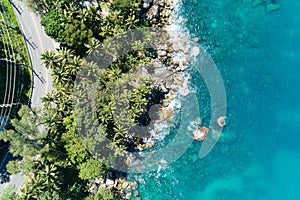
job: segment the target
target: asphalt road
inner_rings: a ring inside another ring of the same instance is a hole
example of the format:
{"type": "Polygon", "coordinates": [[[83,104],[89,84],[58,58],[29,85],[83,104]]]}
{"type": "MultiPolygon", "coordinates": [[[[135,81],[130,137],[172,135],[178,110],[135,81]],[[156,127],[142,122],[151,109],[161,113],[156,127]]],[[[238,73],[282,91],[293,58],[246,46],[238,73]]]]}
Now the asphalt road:
{"type": "MultiPolygon", "coordinates": [[[[52,83],[50,77],[50,71],[43,66],[40,58],[42,53],[46,50],[52,50],[58,47],[58,44],[54,42],[54,40],[47,36],[44,31],[42,26],[40,24],[40,18],[37,16],[26,7],[24,2],[17,0],[13,0],[12,3],[18,21],[22,32],[23,32],[28,49],[29,56],[31,61],[31,65],[33,73],[33,86],[31,102],[31,108],[38,108],[42,107],[42,103],[40,99],[48,91],[52,89],[52,83]]],[[[25,178],[18,174],[10,177],[10,181],[6,183],[0,185],[0,191],[4,188],[9,184],[14,184],[18,192],[25,178]]],[[[0,164],[0,172],[4,170],[6,165],[8,161],[12,159],[12,155],[10,153],[6,153],[4,156],[5,159],[2,160],[0,164]]]]}
{"type": "Polygon", "coordinates": [[[21,30],[25,36],[28,49],[29,56],[31,60],[33,70],[34,78],[33,90],[31,103],[32,107],[41,107],[42,105],[40,98],[48,91],[52,89],[52,85],[50,77],[50,72],[42,64],[40,57],[42,53],[46,50],[52,50],[59,46],[54,42],[54,40],[47,36],[44,31],[42,26],[40,24],[40,18],[33,13],[29,11],[24,2],[17,0],[13,0],[12,3],[18,20],[20,25],[21,30]]]}

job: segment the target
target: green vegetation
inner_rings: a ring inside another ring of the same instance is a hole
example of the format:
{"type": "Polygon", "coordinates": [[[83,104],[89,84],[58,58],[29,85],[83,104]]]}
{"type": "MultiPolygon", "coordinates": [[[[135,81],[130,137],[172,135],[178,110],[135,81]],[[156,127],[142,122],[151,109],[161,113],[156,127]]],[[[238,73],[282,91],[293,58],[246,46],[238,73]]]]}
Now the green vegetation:
{"type": "MultiPolygon", "coordinates": [[[[62,45],[71,49],[75,50],[78,55],[84,56],[88,49],[87,46],[95,39],[102,42],[107,37],[116,35],[126,30],[139,27],[146,23],[139,18],[140,13],[139,4],[131,0],[129,4],[125,1],[118,0],[117,3],[110,1],[98,1],[98,8],[91,5],[84,7],[80,1],[63,1],[57,0],[44,6],[40,6],[38,12],[42,15],[42,19],[41,23],[45,28],[46,33],[62,45]],[[122,6],[126,4],[126,8],[122,6]]],[[[37,5],[31,5],[32,9],[36,10],[37,5]]],[[[37,4],[39,1],[33,1],[37,4]]]]}
{"type": "Polygon", "coordinates": [[[149,50],[134,48],[120,57],[115,54],[134,44],[138,46],[144,41],[133,42],[129,39],[135,35],[128,35],[122,45],[111,45],[110,41],[104,43],[105,55],[93,51],[100,43],[129,29],[145,27],[147,23],[140,16],[139,3],[132,1],[128,2],[123,0],[113,1],[98,1],[96,7],[91,4],[87,7],[76,1],[35,1],[27,0],[28,5],[36,12],[42,16],[42,24],[45,28],[46,33],[61,44],[61,48],[55,51],[46,51],[41,55],[44,65],[51,70],[54,90],[47,93],[42,99],[45,108],[38,110],[32,110],[23,105],[18,113],[18,118],[11,120],[12,128],[0,133],[0,139],[6,142],[10,142],[10,152],[15,156],[21,156],[21,160],[11,161],[7,167],[9,172],[13,174],[19,172],[25,175],[27,180],[18,198],[23,199],[103,199],[112,200],[117,195],[106,189],[100,188],[94,193],[90,193],[90,188],[97,178],[105,177],[109,174],[116,174],[113,165],[117,159],[120,164],[125,166],[125,162],[121,158],[130,150],[134,148],[135,136],[130,135],[130,127],[138,124],[143,125],[147,116],[147,108],[150,102],[153,89],[153,82],[150,77],[142,77],[137,69],[138,65],[147,63],[153,55],[149,50]],[[106,65],[106,60],[114,61],[107,66],[101,66],[101,63],[86,63],[84,58],[92,53],[106,65]],[[89,78],[77,83],[76,79],[80,70],[81,75],[93,74],[89,78]]]}
{"type": "Polygon", "coordinates": [[[14,186],[9,185],[9,186],[4,189],[0,192],[0,200],[16,200],[16,196],[14,190],[15,190],[14,186]]]}
{"type": "Polygon", "coordinates": [[[88,196],[90,197],[85,198],[85,200],[114,200],[114,196],[113,195],[110,191],[103,189],[100,188],[96,194],[92,195],[88,196]]]}

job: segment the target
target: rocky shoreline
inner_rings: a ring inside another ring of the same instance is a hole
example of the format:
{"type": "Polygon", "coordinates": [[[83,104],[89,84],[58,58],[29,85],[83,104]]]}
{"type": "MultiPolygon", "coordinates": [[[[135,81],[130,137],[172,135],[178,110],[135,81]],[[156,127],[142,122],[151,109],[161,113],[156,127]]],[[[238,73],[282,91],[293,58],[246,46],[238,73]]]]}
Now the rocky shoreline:
{"type": "MultiPolygon", "coordinates": [[[[158,134],[159,129],[164,122],[172,119],[177,108],[180,108],[180,97],[188,95],[189,91],[188,87],[189,73],[185,71],[187,64],[191,61],[192,57],[196,57],[199,53],[198,47],[193,47],[190,40],[183,34],[171,29],[175,18],[174,11],[176,2],[173,0],[143,0],[141,4],[143,18],[147,19],[151,27],[159,31],[159,35],[156,39],[154,48],[157,56],[151,60],[149,64],[145,66],[141,66],[141,75],[150,75],[155,81],[153,86],[155,93],[151,95],[149,109],[146,113],[150,115],[151,121],[151,125],[148,133],[134,144],[136,152],[141,152],[148,148],[152,148],[156,141],[162,138],[158,134]]],[[[137,182],[131,182],[126,179],[126,174],[119,174],[116,171],[116,174],[108,174],[107,177],[94,181],[90,188],[91,194],[101,188],[106,188],[112,191],[118,199],[131,199],[134,195],[134,199],[138,200],[142,199],[139,195],[137,182]]],[[[129,154],[125,163],[129,167],[136,161],[140,161],[133,154],[129,154]]],[[[194,43],[200,39],[195,38],[194,43]]]]}
{"type": "MultiPolygon", "coordinates": [[[[153,119],[152,120],[155,128],[155,125],[172,118],[176,108],[180,107],[180,98],[189,94],[188,82],[190,78],[190,73],[186,70],[191,60],[199,55],[200,51],[199,47],[195,46],[195,43],[199,42],[200,38],[195,38],[192,42],[188,35],[179,31],[182,27],[180,25],[176,24],[175,7],[179,2],[175,0],[143,0],[143,9],[147,8],[147,11],[145,15],[151,26],[157,30],[159,35],[155,43],[155,47],[157,52],[157,58],[152,60],[150,64],[152,71],[148,73],[155,79],[154,87],[155,87],[164,94],[164,98],[160,102],[161,106],[157,111],[159,116],[153,119]]],[[[150,144],[145,144],[139,148],[139,150],[153,146],[153,140],[150,144]]],[[[158,132],[154,130],[153,133],[158,132]]],[[[149,143],[149,140],[145,140],[149,143]]]]}

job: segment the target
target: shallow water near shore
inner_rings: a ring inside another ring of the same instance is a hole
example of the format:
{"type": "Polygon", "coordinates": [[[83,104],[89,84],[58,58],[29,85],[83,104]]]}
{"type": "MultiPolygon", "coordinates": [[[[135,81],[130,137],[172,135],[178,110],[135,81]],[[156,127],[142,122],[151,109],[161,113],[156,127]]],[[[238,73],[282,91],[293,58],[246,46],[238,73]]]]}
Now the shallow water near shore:
{"type": "MultiPolygon", "coordinates": [[[[228,125],[223,131],[223,136],[209,154],[203,159],[198,158],[201,143],[196,141],[191,144],[186,152],[178,160],[159,172],[152,172],[145,174],[130,174],[129,177],[138,181],[140,196],[144,199],[154,200],[183,199],[196,200],[231,199],[300,199],[299,183],[300,177],[300,108],[299,104],[300,94],[300,72],[300,2],[296,0],[279,1],[280,9],[267,14],[263,6],[253,7],[246,1],[226,0],[222,1],[205,0],[183,3],[180,15],[188,20],[185,24],[193,37],[200,37],[203,33],[202,29],[206,28],[209,32],[206,42],[200,44],[206,47],[213,57],[222,76],[226,88],[228,125]]],[[[192,72],[193,79],[190,84],[197,89],[197,95],[204,124],[209,122],[209,95],[206,91],[203,81],[197,74],[192,72]]]]}

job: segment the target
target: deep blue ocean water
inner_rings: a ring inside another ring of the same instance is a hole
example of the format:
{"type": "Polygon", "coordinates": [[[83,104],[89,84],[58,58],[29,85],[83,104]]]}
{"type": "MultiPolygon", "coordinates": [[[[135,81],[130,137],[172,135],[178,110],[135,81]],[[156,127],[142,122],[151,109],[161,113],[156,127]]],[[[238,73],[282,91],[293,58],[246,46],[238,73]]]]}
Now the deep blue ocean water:
{"type": "MultiPolygon", "coordinates": [[[[251,7],[251,0],[202,0],[190,2],[186,1],[181,7],[181,16],[188,19],[185,25],[194,37],[206,37],[204,41],[200,41],[201,45],[205,47],[212,56],[222,76],[226,88],[228,126],[224,129],[223,134],[227,139],[219,141],[211,152],[203,159],[195,158],[201,146],[200,142],[195,141],[185,153],[175,162],[159,173],[155,172],[131,175],[140,182],[139,191],[142,199],[160,200],[177,199],[198,200],[231,199],[229,200],[242,199],[300,199],[300,67],[300,0],[278,0],[280,9],[270,13],[265,12],[265,6],[251,7]],[[203,29],[208,30],[209,34],[204,35],[203,29]]],[[[198,87],[198,96],[199,104],[207,99],[203,97],[201,77],[193,76],[192,84],[198,87]]]]}

